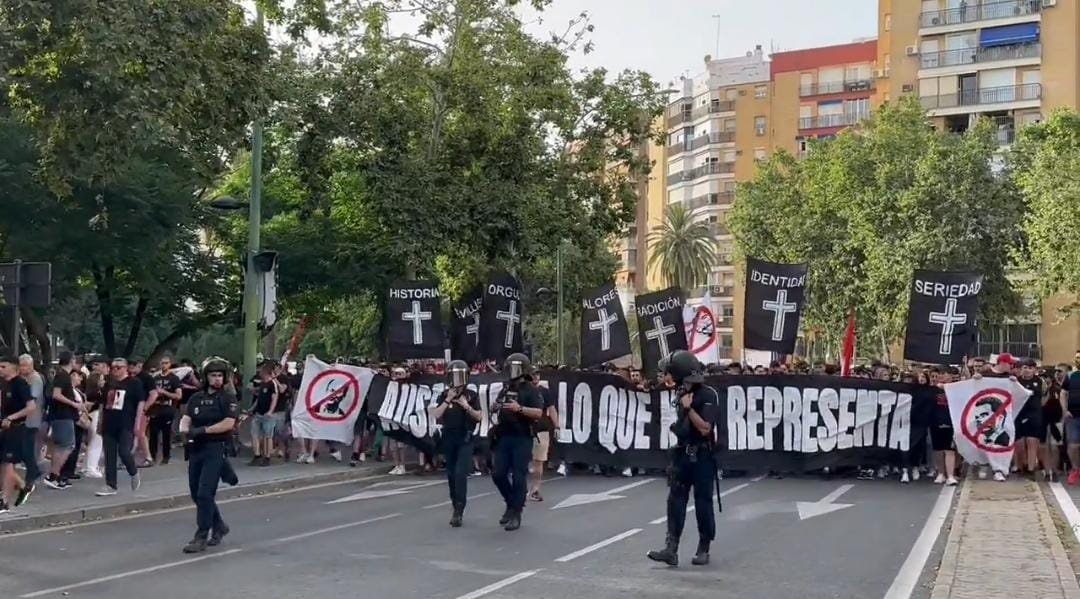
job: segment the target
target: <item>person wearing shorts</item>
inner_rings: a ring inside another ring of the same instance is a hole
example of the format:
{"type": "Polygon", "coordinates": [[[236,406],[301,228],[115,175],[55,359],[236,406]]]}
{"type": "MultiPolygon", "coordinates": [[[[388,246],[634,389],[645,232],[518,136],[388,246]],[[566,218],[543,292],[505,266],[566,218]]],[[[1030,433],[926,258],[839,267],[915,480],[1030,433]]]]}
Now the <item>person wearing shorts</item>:
{"type": "Polygon", "coordinates": [[[542,501],[541,489],[545,465],[549,458],[551,446],[551,436],[555,429],[555,424],[559,421],[553,398],[546,388],[542,386],[537,386],[544,404],[542,417],[535,425],[537,431],[535,435],[532,452],[532,470],[530,474],[530,489],[527,496],[530,501],[542,501]]]}
{"type": "Polygon", "coordinates": [[[939,368],[934,371],[932,382],[938,389],[935,402],[934,415],[930,432],[932,448],[934,452],[935,466],[939,472],[934,483],[955,486],[958,482],[955,476],[956,466],[956,456],[954,434],[948,400],[943,388],[952,379],[946,368],[939,368]]]}
{"type": "Polygon", "coordinates": [[[253,466],[269,466],[277,420],[274,413],[280,395],[278,383],[273,376],[273,365],[265,362],[259,369],[259,383],[255,391],[254,400],[251,411],[253,417],[251,432],[254,457],[249,465],[253,466]]]}
{"type": "Polygon", "coordinates": [[[15,465],[27,459],[26,452],[27,438],[32,439],[32,434],[26,426],[27,419],[35,414],[38,409],[29,385],[18,373],[19,359],[13,356],[0,357],[0,513],[6,513],[13,507],[20,507],[34,490],[33,480],[28,477],[24,483],[15,470],[15,465]]]}
{"type": "Polygon", "coordinates": [[[1018,412],[1015,418],[1016,438],[1021,441],[1016,446],[1017,450],[1014,455],[1015,464],[1018,471],[1025,471],[1033,475],[1039,469],[1040,447],[1045,441],[1047,432],[1042,416],[1042,403],[1043,389],[1042,380],[1039,376],[1034,360],[1026,359],[1021,362],[1021,366],[1017,381],[1031,393],[1018,412]]]}

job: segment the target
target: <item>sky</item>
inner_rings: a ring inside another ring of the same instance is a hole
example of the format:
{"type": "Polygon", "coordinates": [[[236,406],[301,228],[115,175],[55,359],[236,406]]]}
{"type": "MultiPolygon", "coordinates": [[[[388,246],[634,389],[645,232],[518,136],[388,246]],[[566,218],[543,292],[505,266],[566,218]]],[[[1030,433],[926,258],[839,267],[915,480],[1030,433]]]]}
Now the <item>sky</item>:
{"type": "MultiPolygon", "coordinates": [[[[704,71],[704,55],[722,58],[741,56],[760,44],[766,53],[850,42],[858,38],[876,37],[877,31],[877,0],[554,0],[553,4],[539,16],[542,21],[528,26],[534,33],[563,32],[569,20],[584,11],[589,12],[594,29],[591,36],[596,48],[591,54],[575,56],[572,65],[579,68],[603,67],[615,72],[630,68],[644,70],[665,85],[684,75],[692,76],[704,71]]],[[[524,19],[533,20],[537,15],[531,12],[524,19]]]]}

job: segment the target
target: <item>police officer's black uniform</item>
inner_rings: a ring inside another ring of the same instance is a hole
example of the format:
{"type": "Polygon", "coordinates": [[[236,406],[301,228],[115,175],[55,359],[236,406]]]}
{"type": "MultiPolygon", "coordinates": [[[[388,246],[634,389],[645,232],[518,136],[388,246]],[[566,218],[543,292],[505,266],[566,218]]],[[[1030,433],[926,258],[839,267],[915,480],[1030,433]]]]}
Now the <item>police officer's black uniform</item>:
{"type": "Polygon", "coordinates": [[[232,419],[234,423],[238,417],[238,404],[236,396],[220,387],[213,386],[208,379],[211,373],[229,374],[228,364],[220,360],[211,360],[204,368],[205,387],[190,398],[185,407],[184,418],[190,421],[186,432],[187,452],[189,459],[188,473],[190,494],[197,507],[197,528],[194,539],[182,549],[186,553],[197,553],[205,550],[207,546],[217,546],[229,531],[220,514],[215,499],[218,484],[224,472],[230,471],[225,454],[227,441],[232,434],[232,430],[207,434],[206,429],[227,419],[232,419]]]}
{"type": "Polygon", "coordinates": [[[497,422],[492,432],[494,438],[492,478],[506,504],[506,510],[499,522],[508,531],[520,529],[522,514],[526,499],[528,466],[531,459],[534,436],[533,425],[543,414],[543,400],[532,380],[532,367],[528,357],[516,352],[505,359],[504,372],[509,380],[497,399],[497,422]]]}
{"type": "Polygon", "coordinates": [[[669,372],[681,388],[692,395],[690,408],[683,407],[679,397],[678,418],[671,428],[677,438],[677,446],[671,450],[669,469],[669,494],[667,500],[667,535],[665,549],[648,552],[649,559],[674,566],[678,565],[678,547],[685,523],[687,506],[692,487],[695,501],[699,540],[697,551],[692,561],[694,565],[708,565],[710,543],[715,537],[715,515],[712,500],[717,467],[713,451],[712,432],[714,413],[719,400],[716,390],[704,385],[703,367],[694,355],[684,350],[673,353],[667,366],[669,372]],[[690,420],[691,411],[710,425],[710,435],[702,435],[690,420]]]}
{"type": "Polygon", "coordinates": [[[478,394],[467,387],[469,368],[465,362],[456,359],[448,365],[447,372],[449,387],[441,393],[436,402],[436,408],[442,428],[440,444],[444,456],[450,495],[453,509],[450,525],[454,527],[460,527],[466,502],[467,492],[467,480],[472,464],[474,430],[480,417],[480,402],[478,394]],[[469,410],[459,404],[458,399],[468,404],[469,410]]]}

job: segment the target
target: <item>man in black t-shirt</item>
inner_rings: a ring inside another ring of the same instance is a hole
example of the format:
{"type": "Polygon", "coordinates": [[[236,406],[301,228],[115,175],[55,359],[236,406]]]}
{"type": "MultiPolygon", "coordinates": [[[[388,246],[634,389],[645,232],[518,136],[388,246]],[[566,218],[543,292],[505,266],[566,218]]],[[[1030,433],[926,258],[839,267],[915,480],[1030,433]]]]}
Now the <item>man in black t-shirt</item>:
{"type": "Polygon", "coordinates": [[[54,375],[48,397],[52,400],[48,416],[53,447],[49,474],[44,479],[45,486],[55,489],[63,489],[71,484],[61,476],[61,471],[69,456],[77,448],[76,421],[84,409],[83,405],[77,401],[70,374],[73,368],[73,357],[71,352],[64,351],[58,356],[58,367],[54,375]]]}
{"type": "MultiPolygon", "coordinates": [[[[1019,471],[1026,470],[1033,475],[1038,469],[1040,453],[1040,444],[1045,441],[1046,429],[1042,417],[1042,405],[1043,387],[1034,360],[1026,359],[1021,362],[1017,381],[1031,393],[1026,402],[1017,410],[1015,420],[1016,436],[1019,442],[1015,446],[1014,462],[1019,471]]],[[[1044,468],[1044,476],[1048,476],[1047,472],[1044,468]]]]}
{"type": "Polygon", "coordinates": [[[173,363],[171,356],[165,355],[159,361],[160,371],[153,379],[156,395],[153,401],[147,400],[149,458],[152,464],[157,459],[159,443],[162,457],[161,464],[168,464],[171,457],[173,422],[182,398],[182,383],[178,376],[172,372],[173,363]]]}
{"type": "MultiPolygon", "coordinates": [[[[148,408],[157,402],[157,388],[154,378],[144,367],[144,362],[140,359],[134,359],[129,362],[129,372],[132,377],[138,380],[144,389],[145,405],[148,408]]],[[[155,464],[151,458],[148,436],[148,421],[149,411],[145,410],[137,419],[135,424],[134,433],[137,444],[136,455],[143,459],[137,467],[151,467],[155,464]]]]}
{"type": "Polygon", "coordinates": [[[34,489],[33,481],[22,482],[15,470],[15,464],[26,460],[25,449],[25,437],[29,432],[25,425],[27,419],[37,411],[37,406],[33,399],[29,384],[18,375],[18,359],[13,356],[0,357],[0,379],[2,383],[0,390],[0,484],[0,513],[7,513],[11,507],[19,507],[27,500],[34,489]]]}
{"type": "Polygon", "coordinates": [[[543,501],[541,490],[545,465],[549,461],[551,450],[554,445],[552,437],[555,433],[558,420],[558,416],[553,396],[546,388],[538,387],[542,399],[543,409],[543,414],[534,427],[536,432],[533,446],[532,455],[530,488],[527,497],[533,501],[543,501]]]}
{"type": "Polygon", "coordinates": [[[274,413],[280,400],[280,392],[277,381],[273,377],[273,363],[263,363],[259,370],[258,377],[258,383],[255,387],[251,412],[252,418],[251,433],[254,457],[249,465],[254,466],[269,466],[276,424],[274,413]]]}
{"type": "Polygon", "coordinates": [[[143,416],[147,396],[144,384],[129,373],[127,360],[118,357],[111,362],[110,380],[105,393],[100,428],[104,447],[106,485],[98,492],[96,496],[109,496],[117,494],[117,460],[122,461],[129,476],[132,491],[137,491],[141,484],[141,479],[131,450],[137,423],[143,416]]]}
{"type": "Polygon", "coordinates": [[[442,392],[431,409],[431,416],[442,425],[440,445],[444,456],[452,508],[451,526],[460,528],[467,497],[467,480],[471,465],[473,450],[474,430],[482,415],[479,397],[475,391],[468,389],[469,367],[464,361],[454,360],[447,365],[448,388],[442,392]]]}
{"type": "Polygon", "coordinates": [[[503,373],[509,379],[496,401],[497,421],[492,432],[494,436],[492,479],[506,503],[506,510],[499,522],[508,531],[516,530],[520,527],[527,489],[527,470],[532,451],[533,436],[532,425],[543,416],[543,401],[532,379],[532,367],[529,358],[523,354],[516,353],[510,355],[504,362],[503,373]]]}

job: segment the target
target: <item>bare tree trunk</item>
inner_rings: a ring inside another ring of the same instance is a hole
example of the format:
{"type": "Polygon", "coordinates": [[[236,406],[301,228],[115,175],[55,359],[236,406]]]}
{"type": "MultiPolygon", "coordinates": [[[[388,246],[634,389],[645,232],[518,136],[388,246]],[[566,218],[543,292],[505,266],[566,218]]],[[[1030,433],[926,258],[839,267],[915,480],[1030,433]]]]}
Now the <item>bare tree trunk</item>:
{"type": "Polygon", "coordinates": [[[130,330],[128,335],[124,353],[125,356],[131,356],[135,350],[137,341],[148,305],[148,299],[144,296],[140,296],[136,308],[130,330]]]}
{"type": "Polygon", "coordinates": [[[889,349],[887,339],[885,333],[884,328],[879,329],[882,354],[881,352],[881,359],[884,364],[889,364],[890,358],[889,353],[889,349]]]}
{"type": "Polygon", "coordinates": [[[53,362],[53,350],[51,340],[49,336],[46,324],[44,322],[33,309],[26,307],[20,307],[23,322],[28,335],[35,340],[39,351],[39,363],[48,367],[53,362]]]}

